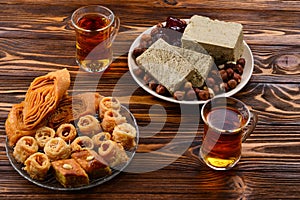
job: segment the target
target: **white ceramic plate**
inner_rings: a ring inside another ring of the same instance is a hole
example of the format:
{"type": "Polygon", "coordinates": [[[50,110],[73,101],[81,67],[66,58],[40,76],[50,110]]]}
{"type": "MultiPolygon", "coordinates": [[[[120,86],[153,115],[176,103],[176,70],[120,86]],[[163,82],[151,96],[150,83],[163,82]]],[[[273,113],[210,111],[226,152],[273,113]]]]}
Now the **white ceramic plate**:
{"type": "MultiPolygon", "coordinates": [[[[156,27],[156,25],[148,29],[138,36],[132,44],[129,51],[128,58],[128,62],[129,70],[131,74],[134,79],[138,84],[140,86],[149,93],[159,98],[170,102],[184,104],[203,104],[207,101],[198,101],[200,100],[189,101],[185,100],[181,101],[177,100],[172,97],[164,96],[156,93],[155,91],[151,90],[148,86],[144,84],[143,80],[135,75],[134,70],[138,68],[132,55],[134,49],[138,47],[140,43],[141,36],[144,34],[150,34],[151,30],[156,27]]],[[[246,62],[243,73],[241,81],[237,86],[237,87],[232,90],[220,95],[227,97],[231,96],[237,93],[238,92],[247,84],[251,77],[253,70],[254,66],[254,62],[253,57],[251,50],[245,41],[243,41],[244,49],[244,53],[243,51],[242,57],[245,58],[246,62]]]]}
{"type": "MultiPolygon", "coordinates": [[[[8,138],[6,141],[6,152],[10,162],[14,169],[23,177],[29,181],[41,187],[42,187],[54,190],[67,191],[72,191],[85,189],[97,186],[106,182],[110,180],[116,176],[126,168],[127,166],[131,161],[135,154],[137,147],[137,146],[132,150],[126,152],[129,158],[128,162],[123,164],[122,166],[118,167],[118,169],[111,168],[112,172],[112,174],[100,178],[94,179],[90,179],[90,184],[82,186],[77,187],[67,188],[63,187],[56,179],[54,175],[53,169],[51,167],[50,169],[45,180],[41,181],[32,179],[27,172],[23,169],[24,167],[23,163],[18,163],[15,159],[13,155],[13,147],[9,146],[8,143],[8,138]]],[[[135,118],[132,114],[126,107],[122,105],[121,108],[120,113],[125,117],[126,117],[128,123],[129,123],[136,128],[137,135],[136,136],[136,144],[138,144],[139,137],[139,133],[138,126],[136,122],[135,118]]]]}

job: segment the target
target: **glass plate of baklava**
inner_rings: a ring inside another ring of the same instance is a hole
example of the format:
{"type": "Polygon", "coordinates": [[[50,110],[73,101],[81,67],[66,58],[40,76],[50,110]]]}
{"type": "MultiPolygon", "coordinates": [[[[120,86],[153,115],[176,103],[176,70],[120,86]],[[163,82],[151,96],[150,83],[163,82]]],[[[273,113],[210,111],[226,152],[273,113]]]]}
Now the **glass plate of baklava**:
{"type": "Polygon", "coordinates": [[[69,95],[67,91],[70,84],[70,75],[67,69],[51,72],[43,76],[38,77],[33,81],[28,89],[24,100],[17,104],[13,105],[5,122],[5,128],[7,136],[6,145],[7,155],[11,164],[18,173],[26,179],[39,186],[55,190],[80,190],[96,186],[110,180],[123,171],[132,159],[137,148],[139,133],[138,126],[134,116],[116,97],[103,96],[98,93],[91,92],[69,95]]]}

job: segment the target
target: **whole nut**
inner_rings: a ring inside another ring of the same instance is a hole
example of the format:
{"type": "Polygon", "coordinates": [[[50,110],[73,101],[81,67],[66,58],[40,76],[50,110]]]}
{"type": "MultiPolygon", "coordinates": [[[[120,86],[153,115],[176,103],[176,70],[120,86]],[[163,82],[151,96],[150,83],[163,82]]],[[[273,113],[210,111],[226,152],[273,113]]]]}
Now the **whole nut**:
{"type": "Polygon", "coordinates": [[[162,95],[166,94],[166,90],[167,91],[165,87],[163,85],[159,84],[156,88],[156,93],[162,95]]]}
{"type": "Polygon", "coordinates": [[[149,34],[143,34],[141,37],[141,41],[145,41],[147,42],[151,40],[152,40],[151,35],[149,34]]]}
{"type": "Polygon", "coordinates": [[[227,68],[226,70],[228,77],[228,79],[231,79],[233,77],[234,73],[233,69],[231,68],[227,68]]]}
{"type": "Polygon", "coordinates": [[[218,85],[214,85],[212,89],[213,89],[214,93],[217,94],[220,92],[220,89],[218,85]]]}
{"type": "Polygon", "coordinates": [[[228,79],[228,75],[226,70],[220,70],[220,72],[219,72],[223,81],[227,81],[228,79]]]}
{"type": "Polygon", "coordinates": [[[195,89],[191,89],[187,91],[185,95],[185,99],[188,100],[195,100],[196,98],[196,94],[194,90],[195,89]]]}
{"type": "Polygon", "coordinates": [[[227,82],[229,83],[227,83],[230,88],[233,89],[237,86],[237,81],[234,79],[232,79],[227,82]]]}
{"type": "Polygon", "coordinates": [[[151,90],[155,91],[158,85],[158,84],[155,80],[151,80],[150,82],[149,80],[148,86],[151,90]]]}
{"type": "Polygon", "coordinates": [[[152,76],[147,73],[146,72],[143,78],[144,82],[147,84],[152,80],[154,79],[151,77],[152,76]]]}
{"type": "Polygon", "coordinates": [[[211,77],[216,78],[214,77],[219,77],[220,75],[219,76],[219,71],[217,70],[213,70],[210,72],[211,76],[211,77]]]}
{"type": "Polygon", "coordinates": [[[238,83],[242,82],[241,81],[241,77],[240,74],[239,74],[235,72],[233,76],[233,80],[234,78],[237,82],[238,83]]]}
{"type": "Polygon", "coordinates": [[[237,64],[235,68],[235,72],[241,75],[243,74],[243,67],[239,64],[237,64]]]}
{"type": "Polygon", "coordinates": [[[192,83],[188,81],[188,83],[187,81],[184,85],[184,89],[185,91],[189,91],[189,90],[193,89],[192,83]]]}
{"type": "Polygon", "coordinates": [[[139,47],[143,49],[143,48],[147,48],[148,46],[148,42],[143,40],[141,40],[139,46],[139,47]]]}
{"type": "Polygon", "coordinates": [[[144,75],[144,70],[140,69],[142,68],[138,68],[134,70],[134,74],[139,77],[143,77],[144,75]]]}
{"type": "Polygon", "coordinates": [[[209,92],[207,91],[209,90],[200,90],[198,94],[199,99],[202,100],[208,100],[210,96],[209,92]]]}
{"type": "Polygon", "coordinates": [[[208,77],[206,80],[206,85],[209,87],[213,87],[215,85],[215,81],[212,77],[208,77]]]}
{"type": "Polygon", "coordinates": [[[239,64],[244,68],[246,62],[244,58],[240,58],[237,60],[237,64],[239,64]]]}
{"type": "Polygon", "coordinates": [[[220,89],[225,91],[225,92],[229,91],[229,87],[227,83],[224,82],[220,84],[220,89]]]}
{"type": "Polygon", "coordinates": [[[173,95],[174,99],[179,100],[179,101],[183,100],[185,95],[185,91],[175,91],[173,95]]]}

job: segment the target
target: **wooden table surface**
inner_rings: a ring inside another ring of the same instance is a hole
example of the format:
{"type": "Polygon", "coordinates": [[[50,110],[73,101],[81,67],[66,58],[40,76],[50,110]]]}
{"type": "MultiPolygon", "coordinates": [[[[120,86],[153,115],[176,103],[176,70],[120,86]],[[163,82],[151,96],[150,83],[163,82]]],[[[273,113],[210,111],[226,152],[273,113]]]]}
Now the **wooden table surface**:
{"type": "Polygon", "coordinates": [[[149,1],[137,0],[121,1],[115,0],[107,1],[25,0],[1,1],[0,17],[0,199],[100,199],[300,199],[300,15],[300,0],[237,0],[233,1],[227,0],[161,0],[149,1]],[[249,105],[259,116],[258,126],[243,145],[242,158],[236,167],[228,171],[214,171],[205,166],[199,159],[197,152],[201,143],[203,125],[198,112],[201,106],[186,106],[168,102],[155,98],[138,86],[128,71],[127,58],[129,48],[136,37],[149,27],[163,21],[169,16],[188,18],[195,14],[202,15],[221,20],[241,22],[244,27],[244,38],[252,50],[254,57],[254,69],[252,77],[246,86],[234,96],[249,105]],[[136,156],[127,170],[108,182],[93,188],[75,192],[55,191],[36,186],[19,175],[11,165],[6,155],[5,142],[6,136],[4,124],[8,113],[13,105],[22,101],[29,85],[34,78],[64,67],[70,71],[72,80],[70,92],[97,91],[106,96],[115,95],[129,108],[136,118],[141,136],[136,156]],[[101,4],[112,9],[121,18],[121,28],[114,44],[114,60],[109,69],[100,75],[85,73],[79,70],[75,60],[75,35],[70,22],[70,17],[73,11],[82,5],[101,4]]]}

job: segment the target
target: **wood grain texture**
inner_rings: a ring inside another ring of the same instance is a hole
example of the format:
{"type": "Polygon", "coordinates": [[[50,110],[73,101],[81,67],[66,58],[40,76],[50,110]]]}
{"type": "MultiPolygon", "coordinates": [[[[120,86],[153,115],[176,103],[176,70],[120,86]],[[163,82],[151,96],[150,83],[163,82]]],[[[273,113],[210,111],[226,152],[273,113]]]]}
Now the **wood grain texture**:
{"type": "Polygon", "coordinates": [[[271,199],[300,199],[300,193],[300,64],[300,2],[296,0],[273,1],[259,0],[240,0],[236,1],[222,0],[211,1],[207,0],[166,0],[144,1],[131,0],[127,1],[114,0],[108,1],[84,0],[80,1],[26,0],[13,0],[9,1],[0,1],[1,8],[0,17],[0,199],[116,199],[271,199]],[[254,71],[249,83],[238,93],[233,96],[240,99],[259,115],[259,121],[255,130],[243,145],[242,157],[238,165],[230,171],[214,171],[207,168],[200,160],[198,154],[202,139],[203,125],[199,115],[201,106],[182,106],[164,101],[150,95],[137,85],[128,71],[127,58],[129,47],[136,37],[148,28],[164,20],[169,16],[188,18],[195,14],[204,15],[212,18],[229,21],[235,21],[243,24],[245,40],[249,45],[254,55],[254,71]],[[6,137],[4,123],[12,105],[22,101],[33,78],[61,68],[67,68],[70,72],[72,81],[69,93],[96,91],[106,96],[115,95],[129,108],[136,118],[141,131],[141,136],[138,151],[139,156],[144,153],[149,157],[136,156],[129,167],[143,168],[168,163],[164,168],[146,173],[125,172],[103,185],[79,192],[56,192],[39,187],[22,178],[11,166],[6,155],[5,146],[6,137]],[[75,34],[70,22],[71,13],[79,7],[91,4],[102,4],[112,9],[121,19],[120,31],[114,43],[114,61],[109,69],[101,75],[88,74],[79,70],[74,59],[75,51],[75,34]],[[175,137],[177,142],[172,142],[175,137]]]}

